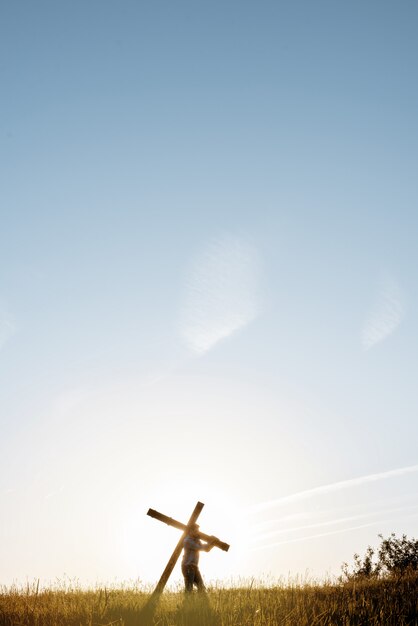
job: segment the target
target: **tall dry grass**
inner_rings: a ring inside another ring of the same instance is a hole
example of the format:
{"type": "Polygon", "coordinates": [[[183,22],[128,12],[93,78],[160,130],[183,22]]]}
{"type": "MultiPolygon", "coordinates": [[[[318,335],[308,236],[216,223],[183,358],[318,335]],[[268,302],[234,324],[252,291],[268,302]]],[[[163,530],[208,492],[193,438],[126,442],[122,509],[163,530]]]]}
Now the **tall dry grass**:
{"type": "Polygon", "coordinates": [[[204,598],[195,594],[187,599],[182,592],[165,592],[153,610],[144,610],[149,606],[150,594],[138,586],[119,589],[82,590],[72,586],[68,588],[41,589],[36,584],[22,588],[15,587],[0,590],[0,626],[102,626],[106,625],[137,626],[153,624],[157,626],[371,626],[418,626],[418,576],[414,574],[396,579],[351,582],[344,584],[290,584],[266,587],[261,584],[232,588],[212,587],[204,598]]]}

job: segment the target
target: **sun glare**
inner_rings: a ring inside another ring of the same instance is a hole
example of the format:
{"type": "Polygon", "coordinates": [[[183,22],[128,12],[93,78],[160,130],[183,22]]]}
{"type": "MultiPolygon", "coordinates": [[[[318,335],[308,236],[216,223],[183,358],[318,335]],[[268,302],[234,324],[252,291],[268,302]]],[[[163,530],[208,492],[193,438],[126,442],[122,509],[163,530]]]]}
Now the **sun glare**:
{"type": "MultiPolygon", "coordinates": [[[[140,579],[146,583],[154,584],[159,578],[181,536],[180,531],[148,516],[148,508],[152,508],[183,523],[187,523],[198,500],[205,505],[198,520],[202,532],[209,535],[214,535],[231,546],[228,552],[215,548],[208,554],[202,552],[201,559],[202,574],[207,583],[211,581],[226,581],[236,578],[249,569],[248,559],[250,554],[250,530],[242,507],[231,499],[229,495],[220,491],[217,485],[210,486],[206,484],[200,487],[191,481],[174,481],[168,481],[163,490],[156,490],[152,501],[142,502],[129,512],[126,518],[121,546],[125,566],[130,578],[140,579]],[[179,494],[178,484],[188,486],[179,494]]],[[[175,584],[181,581],[180,558],[170,579],[170,584],[175,584]]]]}

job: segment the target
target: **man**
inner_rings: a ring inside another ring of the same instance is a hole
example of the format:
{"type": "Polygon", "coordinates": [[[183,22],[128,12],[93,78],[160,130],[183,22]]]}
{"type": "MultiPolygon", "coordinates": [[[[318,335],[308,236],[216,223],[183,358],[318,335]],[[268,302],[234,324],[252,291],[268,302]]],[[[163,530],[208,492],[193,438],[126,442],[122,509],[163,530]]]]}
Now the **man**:
{"type": "Polygon", "coordinates": [[[182,563],[182,571],[185,583],[185,591],[189,593],[193,591],[193,587],[195,584],[199,592],[204,592],[205,589],[202,577],[198,567],[199,557],[199,552],[204,551],[208,552],[213,548],[217,538],[212,536],[210,541],[203,544],[199,537],[199,524],[194,524],[189,530],[184,540],[184,553],[182,563]]]}

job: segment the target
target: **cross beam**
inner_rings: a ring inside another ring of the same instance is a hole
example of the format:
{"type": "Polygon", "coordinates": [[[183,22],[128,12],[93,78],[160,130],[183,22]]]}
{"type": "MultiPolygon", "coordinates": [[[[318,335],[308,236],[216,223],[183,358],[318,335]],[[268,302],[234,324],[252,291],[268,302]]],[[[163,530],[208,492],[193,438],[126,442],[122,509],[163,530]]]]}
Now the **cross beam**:
{"type": "MultiPolygon", "coordinates": [[[[164,515],[153,509],[149,509],[146,514],[165,523],[168,525],[184,531],[188,530],[188,526],[170,517],[164,515]]],[[[230,545],[222,541],[217,538],[212,544],[224,551],[228,551],[230,546],[230,545]]],[[[211,541],[215,538],[199,531],[198,533],[199,537],[205,541],[211,541]]]]}
{"type": "MultiPolygon", "coordinates": [[[[185,538],[189,530],[196,522],[205,504],[198,502],[187,524],[183,524],[152,509],[148,510],[147,515],[148,515],[178,529],[183,530],[182,535],[172,555],[169,560],[165,569],[153,593],[154,596],[161,594],[173,570],[183,548],[185,538]]],[[[216,538],[214,545],[227,552],[230,546],[216,538]]],[[[214,537],[204,534],[199,531],[199,537],[207,541],[215,539],[214,537]]]]}

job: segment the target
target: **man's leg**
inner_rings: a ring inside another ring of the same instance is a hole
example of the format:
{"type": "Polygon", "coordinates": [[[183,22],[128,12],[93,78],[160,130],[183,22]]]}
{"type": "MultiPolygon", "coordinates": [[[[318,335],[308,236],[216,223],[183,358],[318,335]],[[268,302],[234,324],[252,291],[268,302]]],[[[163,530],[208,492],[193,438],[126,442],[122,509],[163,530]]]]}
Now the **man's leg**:
{"type": "Polygon", "coordinates": [[[194,583],[197,587],[199,592],[204,592],[206,591],[202,577],[198,567],[196,566],[194,574],[194,583]]]}
{"type": "Polygon", "coordinates": [[[185,587],[185,591],[188,593],[192,592],[193,588],[193,585],[195,581],[195,574],[194,567],[189,565],[190,566],[182,566],[182,572],[184,577],[185,587]]]}

